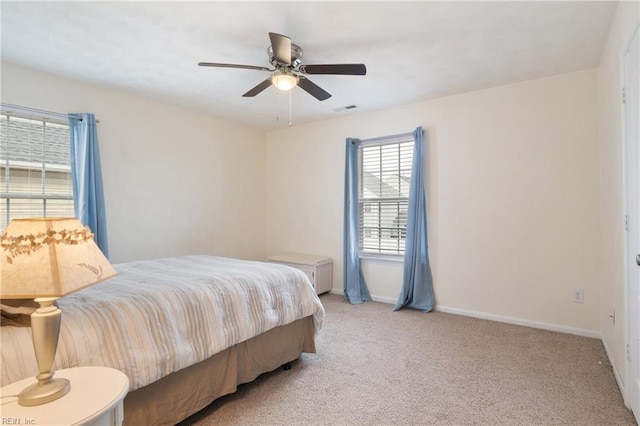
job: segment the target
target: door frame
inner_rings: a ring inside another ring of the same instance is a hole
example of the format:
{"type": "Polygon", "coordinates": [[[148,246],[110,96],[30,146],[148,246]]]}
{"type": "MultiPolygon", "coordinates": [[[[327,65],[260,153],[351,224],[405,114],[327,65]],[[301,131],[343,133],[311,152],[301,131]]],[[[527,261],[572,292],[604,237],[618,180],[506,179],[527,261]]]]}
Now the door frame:
{"type": "MultiPolygon", "coordinates": [[[[639,238],[635,245],[640,248],[640,237],[631,235],[625,228],[624,236],[624,291],[625,323],[626,328],[625,339],[625,358],[626,370],[624,392],[624,400],[627,407],[636,409],[636,420],[640,420],[640,392],[636,395],[632,386],[636,371],[640,372],[640,361],[637,356],[640,352],[639,347],[633,355],[629,353],[634,347],[632,341],[639,338],[634,333],[640,334],[640,328],[637,324],[633,324],[634,319],[638,318],[640,311],[633,312],[631,280],[633,269],[638,267],[635,263],[635,253],[632,260],[629,256],[632,250],[632,238],[639,238]],[[638,403],[638,407],[633,406],[638,403]]],[[[623,147],[623,189],[624,213],[630,221],[635,219],[630,216],[630,206],[633,202],[640,207],[640,183],[630,181],[632,171],[629,167],[631,163],[630,152],[640,153],[640,141],[631,141],[627,131],[628,123],[626,105],[621,102],[621,131],[623,147]],[[631,142],[635,144],[634,149],[630,149],[631,142]]],[[[636,36],[640,37],[640,19],[636,19],[630,34],[627,38],[620,53],[620,92],[627,84],[627,78],[625,70],[625,56],[636,36]]],[[[640,175],[640,154],[635,161],[635,176],[640,175]]],[[[640,226],[640,218],[634,218],[639,221],[635,226],[640,226]]],[[[640,306],[636,306],[635,310],[640,310],[640,306]]]]}

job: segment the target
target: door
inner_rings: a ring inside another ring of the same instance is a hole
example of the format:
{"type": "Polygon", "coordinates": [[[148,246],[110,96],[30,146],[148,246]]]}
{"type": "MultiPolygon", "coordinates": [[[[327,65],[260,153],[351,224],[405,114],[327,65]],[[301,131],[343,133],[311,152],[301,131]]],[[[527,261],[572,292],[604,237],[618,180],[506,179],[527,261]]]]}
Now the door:
{"type": "Polygon", "coordinates": [[[639,103],[640,99],[640,67],[639,62],[640,50],[638,26],[623,56],[624,112],[624,131],[626,146],[627,227],[628,232],[627,237],[626,259],[628,288],[627,343],[628,376],[627,383],[627,403],[633,411],[636,418],[640,424],[640,289],[640,127],[639,123],[640,111],[639,103]]]}

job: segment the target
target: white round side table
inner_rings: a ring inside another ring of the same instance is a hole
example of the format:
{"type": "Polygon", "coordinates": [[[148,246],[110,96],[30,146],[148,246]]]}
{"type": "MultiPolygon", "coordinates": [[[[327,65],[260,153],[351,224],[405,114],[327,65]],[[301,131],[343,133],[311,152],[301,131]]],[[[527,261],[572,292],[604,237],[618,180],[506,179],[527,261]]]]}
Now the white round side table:
{"type": "Polygon", "coordinates": [[[55,371],[55,377],[67,378],[70,382],[70,391],[64,396],[54,401],[39,406],[19,406],[17,396],[22,390],[36,381],[35,377],[13,383],[1,388],[0,392],[2,397],[0,408],[3,424],[36,425],[110,425],[121,426],[123,419],[123,400],[129,389],[129,381],[126,375],[115,369],[104,367],[78,367],[55,371]]]}

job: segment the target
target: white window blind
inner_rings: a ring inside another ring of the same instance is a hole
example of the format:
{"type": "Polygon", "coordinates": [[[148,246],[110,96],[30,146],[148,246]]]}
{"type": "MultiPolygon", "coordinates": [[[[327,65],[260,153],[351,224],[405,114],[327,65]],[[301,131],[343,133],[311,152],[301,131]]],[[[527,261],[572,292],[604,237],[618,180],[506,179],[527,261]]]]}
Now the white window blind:
{"type": "Polygon", "coordinates": [[[411,136],[397,140],[363,144],[359,148],[359,236],[360,250],[365,253],[392,254],[404,255],[406,228],[414,142],[411,136]]]}
{"type": "Polygon", "coordinates": [[[68,124],[39,117],[14,115],[13,113],[0,112],[0,231],[4,229],[13,218],[58,216],[67,217],[74,217],[73,192],[71,173],[70,138],[68,124]]]}

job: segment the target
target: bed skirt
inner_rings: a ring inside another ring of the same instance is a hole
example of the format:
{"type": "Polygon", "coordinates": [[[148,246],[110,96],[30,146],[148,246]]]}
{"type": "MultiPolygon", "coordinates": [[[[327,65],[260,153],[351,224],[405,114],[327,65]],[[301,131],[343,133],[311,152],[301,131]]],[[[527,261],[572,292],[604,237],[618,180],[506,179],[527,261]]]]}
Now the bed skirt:
{"type": "Polygon", "coordinates": [[[174,373],[128,394],[124,401],[124,425],[174,425],[202,409],[219,397],[235,392],[238,385],[250,382],[263,373],[275,370],[282,365],[300,357],[301,353],[315,353],[315,345],[313,319],[309,316],[286,325],[275,328],[229,348],[201,362],[174,373]]]}

